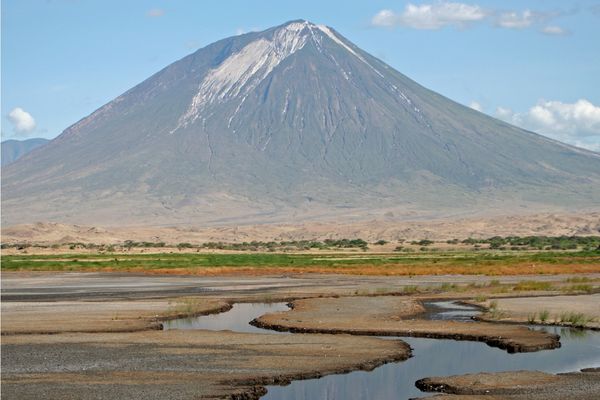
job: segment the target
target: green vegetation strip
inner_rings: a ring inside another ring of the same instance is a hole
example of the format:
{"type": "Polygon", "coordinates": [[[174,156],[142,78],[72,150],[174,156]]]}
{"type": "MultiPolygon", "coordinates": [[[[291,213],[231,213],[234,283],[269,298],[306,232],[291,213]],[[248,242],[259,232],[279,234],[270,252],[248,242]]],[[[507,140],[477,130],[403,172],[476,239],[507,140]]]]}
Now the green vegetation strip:
{"type": "Polygon", "coordinates": [[[404,266],[453,266],[472,267],[519,264],[523,263],[568,264],[600,264],[600,253],[596,251],[581,251],[577,252],[550,252],[510,254],[477,252],[478,253],[424,254],[400,256],[396,255],[371,254],[365,259],[357,258],[356,255],[340,254],[323,255],[267,253],[239,254],[168,253],[154,254],[113,254],[109,253],[44,255],[2,255],[1,271],[22,270],[54,270],[61,271],[95,269],[113,269],[117,270],[140,269],[180,269],[225,267],[256,268],[264,267],[271,268],[282,267],[295,268],[310,267],[333,268],[349,268],[368,265],[385,267],[404,266]]]}

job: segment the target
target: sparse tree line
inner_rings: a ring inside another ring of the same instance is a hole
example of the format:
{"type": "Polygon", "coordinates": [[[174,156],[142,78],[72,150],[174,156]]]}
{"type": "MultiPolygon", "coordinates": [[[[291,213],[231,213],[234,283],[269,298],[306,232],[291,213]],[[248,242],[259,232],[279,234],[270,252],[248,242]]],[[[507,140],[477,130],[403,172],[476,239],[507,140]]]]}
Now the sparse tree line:
{"type": "MultiPolygon", "coordinates": [[[[369,243],[361,238],[351,239],[306,240],[278,241],[254,241],[235,243],[219,241],[194,244],[187,242],[182,242],[175,244],[168,244],[164,242],[154,242],[127,240],[119,244],[100,244],[77,242],[47,245],[25,243],[1,244],[2,249],[14,248],[20,250],[25,250],[30,247],[59,249],[66,245],[70,250],[83,249],[111,252],[117,250],[130,250],[134,248],[176,248],[180,250],[190,249],[203,250],[258,251],[291,251],[314,250],[355,249],[365,250],[369,249],[369,243]]],[[[471,246],[476,250],[482,249],[505,250],[567,250],[600,251],[600,236],[509,236],[505,237],[496,236],[488,238],[468,238],[463,240],[453,239],[438,243],[444,243],[455,246],[471,246]]],[[[433,252],[443,250],[438,248],[430,247],[437,242],[429,239],[414,240],[409,242],[403,239],[395,241],[400,244],[394,248],[394,252],[401,252],[410,253],[418,250],[433,252]]],[[[376,246],[383,246],[391,242],[382,239],[370,244],[376,246]]]]}
{"type": "MultiPolygon", "coordinates": [[[[600,236],[527,236],[523,237],[515,236],[509,236],[505,237],[497,236],[486,239],[475,239],[471,238],[463,240],[461,243],[465,244],[476,245],[487,244],[492,249],[498,249],[503,250],[507,249],[516,250],[526,249],[549,250],[574,250],[580,248],[584,250],[596,250],[600,249],[600,236]]],[[[455,241],[447,241],[450,243],[455,241]]]]}

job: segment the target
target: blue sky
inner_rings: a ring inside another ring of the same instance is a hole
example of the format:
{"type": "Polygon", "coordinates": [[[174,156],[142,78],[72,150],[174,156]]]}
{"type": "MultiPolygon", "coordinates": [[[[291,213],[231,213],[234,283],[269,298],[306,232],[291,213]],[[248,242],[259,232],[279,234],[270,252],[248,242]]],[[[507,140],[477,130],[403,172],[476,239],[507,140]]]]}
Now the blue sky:
{"type": "Polygon", "coordinates": [[[289,20],[301,18],[331,26],[354,43],[418,82],[452,99],[521,126],[579,146],[600,151],[600,1],[514,0],[492,1],[385,1],[381,0],[359,1],[293,1],[271,0],[250,1],[132,0],[2,0],[2,138],[55,137],[67,127],[172,62],[216,40],[250,30],[262,30],[289,20]]]}

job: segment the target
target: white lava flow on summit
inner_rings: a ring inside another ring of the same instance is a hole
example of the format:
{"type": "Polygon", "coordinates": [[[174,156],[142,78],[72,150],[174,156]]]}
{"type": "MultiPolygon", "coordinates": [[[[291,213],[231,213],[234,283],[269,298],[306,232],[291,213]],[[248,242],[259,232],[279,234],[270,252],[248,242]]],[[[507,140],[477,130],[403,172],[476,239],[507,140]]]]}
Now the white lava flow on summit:
{"type": "MultiPolygon", "coordinates": [[[[209,71],[200,84],[198,90],[185,113],[180,117],[177,126],[169,133],[173,133],[178,129],[186,127],[198,119],[206,106],[215,103],[222,103],[231,99],[240,98],[240,103],[236,109],[236,113],[244,102],[247,95],[263,81],[283,60],[303,48],[311,39],[319,51],[323,52],[322,40],[326,36],[364,63],[378,75],[383,78],[382,74],[363,57],[345,43],[327,26],[313,24],[307,21],[290,23],[276,30],[271,38],[263,37],[251,42],[237,52],[231,55],[215,68],[209,71]]],[[[346,72],[342,70],[343,75],[348,79],[346,72]]],[[[229,120],[230,125],[235,114],[229,120]]]]}
{"type": "Polygon", "coordinates": [[[229,98],[246,94],[254,88],[283,60],[303,47],[307,39],[307,35],[300,34],[306,25],[302,23],[292,23],[277,31],[271,40],[261,38],[250,43],[238,52],[231,55],[216,68],[211,70],[203,80],[187,111],[183,114],[175,131],[192,123],[198,118],[203,107],[214,102],[222,102],[229,98]]]}

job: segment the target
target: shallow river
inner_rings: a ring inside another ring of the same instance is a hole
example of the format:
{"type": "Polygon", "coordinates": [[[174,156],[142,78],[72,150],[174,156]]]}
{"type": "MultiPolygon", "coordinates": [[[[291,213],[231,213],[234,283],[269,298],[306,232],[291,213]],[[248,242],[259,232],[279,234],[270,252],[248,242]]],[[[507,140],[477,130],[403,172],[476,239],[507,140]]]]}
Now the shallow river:
{"type": "MultiPolygon", "coordinates": [[[[574,371],[584,368],[600,366],[600,332],[553,327],[535,327],[560,335],[562,347],[558,349],[529,353],[510,354],[502,350],[477,342],[401,337],[413,348],[413,357],[405,361],[383,365],[370,372],[359,371],[346,374],[328,376],[318,379],[295,381],[287,386],[268,386],[268,393],[261,399],[276,400],[346,399],[350,400],[379,399],[406,399],[431,395],[422,392],[414,386],[416,380],[430,376],[441,376],[480,372],[490,372],[514,370],[538,370],[552,373],[574,371]]],[[[235,304],[230,311],[221,314],[171,321],[164,324],[165,329],[204,329],[259,333],[275,333],[271,331],[250,326],[248,322],[262,314],[289,309],[284,303],[256,304],[235,304]]],[[[469,320],[478,311],[473,307],[447,302],[434,302],[426,304],[428,318],[469,320]]]]}

